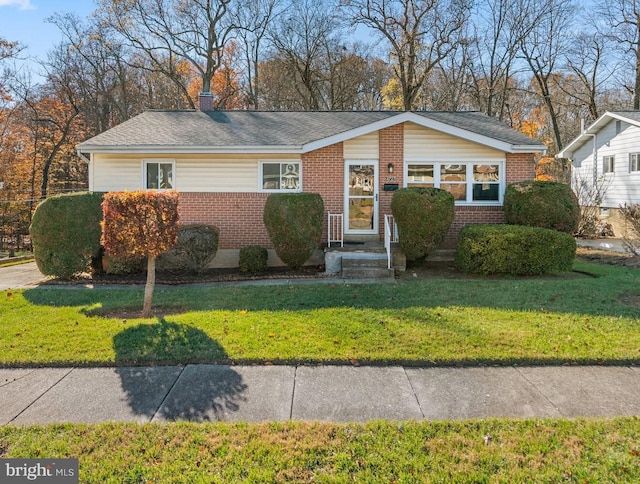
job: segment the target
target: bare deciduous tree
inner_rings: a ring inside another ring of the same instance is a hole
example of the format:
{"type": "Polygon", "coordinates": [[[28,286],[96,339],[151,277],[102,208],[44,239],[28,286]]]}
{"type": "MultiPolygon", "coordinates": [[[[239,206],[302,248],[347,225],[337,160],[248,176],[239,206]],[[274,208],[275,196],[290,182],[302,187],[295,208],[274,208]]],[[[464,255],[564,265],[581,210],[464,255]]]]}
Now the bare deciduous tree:
{"type": "Polygon", "coordinates": [[[560,151],[564,144],[564,137],[561,131],[557,109],[552,92],[557,76],[563,53],[567,51],[569,40],[567,32],[576,10],[573,0],[546,0],[539,2],[528,0],[520,0],[520,11],[524,13],[522,28],[527,30],[526,34],[520,35],[520,52],[530,69],[537,90],[546,109],[551,127],[556,151],[560,151]]]}
{"type": "Polygon", "coordinates": [[[353,23],[362,25],[378,33],[382,39],[388,43],[391,61],[402,92],[403,106],[405,110],[415,109],[415,102],[425,81],[431,72],[455,47],[460,38],[458,34],[466,23],[470,13],[470,3],[466,0],[343,0],[343,4],[351,16],[353,23]]]}
{"type": "MultiPolygon", "coordinates": [[[[100,0],[98,14],[103,22],[118,33],[127,45],[143,54],[151,68],[169,77],[181,90],[191,107],[195,107],[178,67],[181,61],[187,61],[194,70],[201,76],[203,92],[210,92],[211,82],[216,71],[221,65],[225,46],[237,28],[232,22],[229,9],[231,0],[192,0],[188,1],[154,0],[100,0]]],[[[142,63],[136,67],[144,68],[146,64],[142,63]]]]}

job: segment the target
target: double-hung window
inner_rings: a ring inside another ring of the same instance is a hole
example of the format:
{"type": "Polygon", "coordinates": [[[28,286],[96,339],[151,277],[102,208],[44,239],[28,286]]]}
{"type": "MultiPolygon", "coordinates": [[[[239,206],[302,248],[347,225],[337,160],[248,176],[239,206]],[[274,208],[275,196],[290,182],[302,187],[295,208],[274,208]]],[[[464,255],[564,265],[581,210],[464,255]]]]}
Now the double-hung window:
{"type": "Polygon", "coordinates": [[[273,192],[293,192],[302,190],[302,182],[301,163],[297,161],[264,161],[260,163],[260,187],[262,191],[273,192]]]}
{"type": "Polygon", "coordinates": [[[636,172],[640,171],[640,153],[630,153],[629,158],[629,171],[632,172],[636,172]]]}
{"type": "Polygon", "coordinates": [[[406,166],[406,187],[435,187],[451,192],[457,204],[500,204],[502,200],[502,189],[504,175],[502,162],[479,163],[473,162],[448,163],[442,162],[426,163],[420,162],[408,162],[406,166]]]}
{"type": "Polygon", "coordinates": [[[603,173],[614,173],[614,169],[615,157],[612,155],[608,156],[603,156],[603,173]]]}
{"type": "Polygon", "coordinates": [[[173,161],[166,161],[143,161],[144,179],[144,186],[146,189],[169,190],[174,189],[175,185],[174,180],[175,167],[173,161]]]}

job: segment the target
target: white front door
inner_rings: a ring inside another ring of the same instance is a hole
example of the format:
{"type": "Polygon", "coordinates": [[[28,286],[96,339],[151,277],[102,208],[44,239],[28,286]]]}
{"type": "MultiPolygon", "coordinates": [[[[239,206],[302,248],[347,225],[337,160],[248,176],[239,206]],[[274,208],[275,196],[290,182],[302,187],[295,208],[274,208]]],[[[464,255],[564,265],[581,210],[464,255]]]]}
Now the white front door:
{"type": "Polygon", "coordinates": [[[345,221],[344,234],[374,235],[378,233],[378,161],[345,161],[345,221]]]}

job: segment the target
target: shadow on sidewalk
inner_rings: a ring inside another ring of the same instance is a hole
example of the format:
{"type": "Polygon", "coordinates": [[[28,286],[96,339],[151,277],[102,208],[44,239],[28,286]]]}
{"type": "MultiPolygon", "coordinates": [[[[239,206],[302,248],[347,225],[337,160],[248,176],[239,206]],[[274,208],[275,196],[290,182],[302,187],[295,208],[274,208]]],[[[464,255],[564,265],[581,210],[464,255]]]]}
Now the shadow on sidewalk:
{"type": "Polygon", "coordinates": [[[174,367],[153,366],[191,363],[212,362],[226,362],[229,358],[221,345],[199,329],[187,325],[170,322],[160,316],[156,324],[141,324],[116,334],[113,340],[116,357],[117,372],[131,408],[136,414],[152,417],[157,411],[157,404],[150,404],[150,393],[167,395],[159,413],[166,420],[220,420],[225,413],[237,411],[244,400],[243,393],[247,387],[239,373],[227,366],[222,366],[214,373],[203,374],[189,370],[195,367],[188,367],[179,373],[174,367]],[[145,365],[134,368],[132,366],[145,365]]]}

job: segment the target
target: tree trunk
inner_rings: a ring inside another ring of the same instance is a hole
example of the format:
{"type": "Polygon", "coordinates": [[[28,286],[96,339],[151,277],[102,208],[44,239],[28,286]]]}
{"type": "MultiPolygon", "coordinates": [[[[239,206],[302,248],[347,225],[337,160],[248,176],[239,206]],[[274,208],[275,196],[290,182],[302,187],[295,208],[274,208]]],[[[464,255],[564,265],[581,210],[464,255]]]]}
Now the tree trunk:
{"type": "Polygon", "coordinates": [[[153,294],[155,283],[155,257],[151,255],[148,255],[147,270],[147,278],[145,287],[143,307],[142,317],[147,318],[151,316],[152,302],[153,294]]]}

